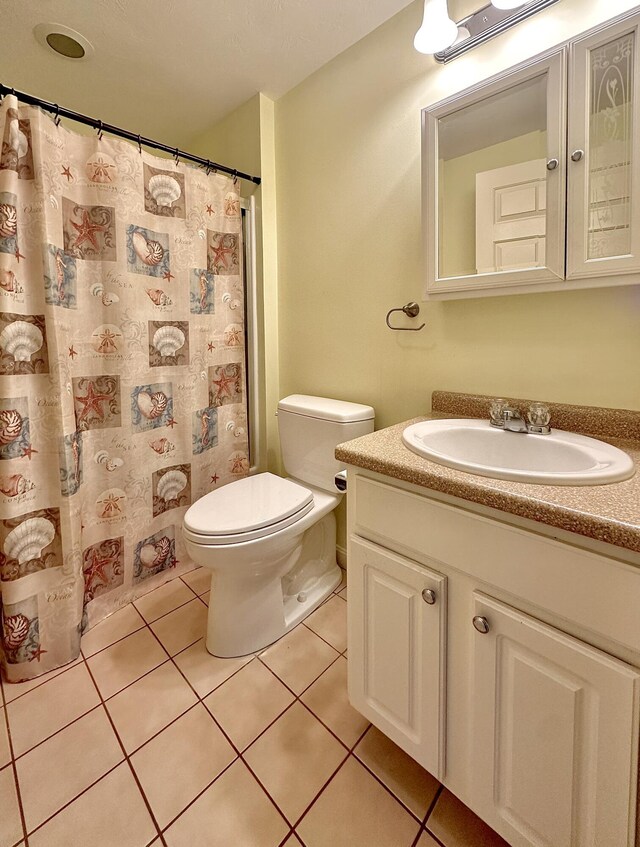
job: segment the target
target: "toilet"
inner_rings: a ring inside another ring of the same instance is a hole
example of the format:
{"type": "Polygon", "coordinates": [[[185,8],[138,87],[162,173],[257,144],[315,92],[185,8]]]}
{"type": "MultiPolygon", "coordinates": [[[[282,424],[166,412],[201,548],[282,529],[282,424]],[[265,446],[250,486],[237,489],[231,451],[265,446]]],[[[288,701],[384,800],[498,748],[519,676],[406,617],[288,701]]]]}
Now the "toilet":
{"type": "Polygon", "coordinates": [[[336,524],[334,512],[343,495],[336,487],[335,478],[341,467],[333,455],[337,444],[374,431],[374,410],[371,406],[306,395],[290,395],[279,402],[277,411],[282,457],[287,479],[265,472],[233,482],[202,497],[189,508],[184,516],[183,533],[187,551],[194,562],[212,571],[212,588],[209,604],[206,644],[208,652],[219,657],[244,656],[270,645],[313,611],[339,585],[342,573],[336,562],[336,524]]]}

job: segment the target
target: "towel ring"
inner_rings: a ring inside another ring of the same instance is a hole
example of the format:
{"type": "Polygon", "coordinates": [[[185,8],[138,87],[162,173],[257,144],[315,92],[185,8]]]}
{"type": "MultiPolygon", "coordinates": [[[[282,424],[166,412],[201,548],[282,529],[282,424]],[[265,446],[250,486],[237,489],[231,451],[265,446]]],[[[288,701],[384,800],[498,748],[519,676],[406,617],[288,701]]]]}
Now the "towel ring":
{"type": "Polygon", "coordinates": [[[415,302],[411,301],[402,307],[390,309],[386,316],[386,323],[389,328],[395,331],[420,331],[427,324],[423,323],[418,327],[413,328],[407,327],[399,327],[393,326],[390,322],[390,315],[395,312],[402,312],[409,317],[413,318],[417,317],[420,311],[419,305],[415,302]]]}

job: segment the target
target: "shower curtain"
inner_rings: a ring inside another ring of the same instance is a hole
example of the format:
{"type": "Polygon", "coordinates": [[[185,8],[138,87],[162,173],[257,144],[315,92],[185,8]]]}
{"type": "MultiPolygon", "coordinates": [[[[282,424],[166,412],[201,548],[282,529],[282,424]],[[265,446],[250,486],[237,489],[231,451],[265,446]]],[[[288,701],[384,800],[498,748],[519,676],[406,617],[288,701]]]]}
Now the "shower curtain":
{"type": "Polygon", "coordinates": [[[232,179],[144,153],[128,142],[67,131],[39,109],[19,104],[14,96],[6,96],[0,108],[0,580],[2,607],[1,651],[4,674],[9,681],[27,680],[77,657],[82,632],[113,611],[188,568],[181,536],[181,520],[189,504],[215,487],[246,474],[249,470],[244,351],[244,302],[239,193],[232,179]]]}

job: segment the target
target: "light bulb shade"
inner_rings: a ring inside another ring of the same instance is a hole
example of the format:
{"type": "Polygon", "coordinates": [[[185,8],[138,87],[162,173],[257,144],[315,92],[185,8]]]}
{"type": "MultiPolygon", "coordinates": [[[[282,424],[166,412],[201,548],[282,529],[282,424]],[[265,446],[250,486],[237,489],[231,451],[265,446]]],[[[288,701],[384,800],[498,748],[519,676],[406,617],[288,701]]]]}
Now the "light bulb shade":
{"type": "Polygon", "coordinates": [[[417,51],[427,54],[433,54],[444,50],[454,43],[458,35],[458,28],[455,22],[450,19],[447,7],[447,0],[425,0],[423,20],[421,25],[414,38],[414,46],[417,51]]]}
{"type": "Polygon", "coordinates": [[[491,0],[492,5],[497,9],[502,10],[507,10],[514,9],[526,4],[530,0],[491,0]]]}

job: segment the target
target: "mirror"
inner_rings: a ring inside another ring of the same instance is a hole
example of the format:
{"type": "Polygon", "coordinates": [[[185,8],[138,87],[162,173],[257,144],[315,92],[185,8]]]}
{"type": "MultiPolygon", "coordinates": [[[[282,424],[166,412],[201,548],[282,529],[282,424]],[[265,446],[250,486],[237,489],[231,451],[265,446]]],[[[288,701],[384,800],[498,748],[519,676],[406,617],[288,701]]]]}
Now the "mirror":
{"type": "Polygon", "coordinates": [[[547,91],[548,75],[543,73],[441,116],[436,121],[437,142],[438,278],[447,278],[542,267],[546,264],[547,208],[547,91]]]}

